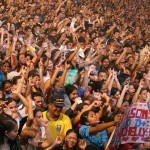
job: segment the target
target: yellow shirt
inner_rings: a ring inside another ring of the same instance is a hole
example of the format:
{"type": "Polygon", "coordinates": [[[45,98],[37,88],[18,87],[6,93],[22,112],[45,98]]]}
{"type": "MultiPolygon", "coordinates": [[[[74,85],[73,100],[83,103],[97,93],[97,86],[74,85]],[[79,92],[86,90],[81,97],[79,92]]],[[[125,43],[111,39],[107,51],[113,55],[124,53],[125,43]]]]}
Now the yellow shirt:
{"type": "Polygon", "coordinates": [[[53,137],[53,141],[55,141],[56,137],[59,135],[66,135],[66,132],[70,129],[72,129],[72,125],[69,117],[61,113],[60,114],[59,118],[57,118],[59,119],[55,121],[51,121],[50,122],[46,116],[47,111],[43,112],[43,118],[49,121],[48,125],[49,125],[49,127],[53,137]]]}

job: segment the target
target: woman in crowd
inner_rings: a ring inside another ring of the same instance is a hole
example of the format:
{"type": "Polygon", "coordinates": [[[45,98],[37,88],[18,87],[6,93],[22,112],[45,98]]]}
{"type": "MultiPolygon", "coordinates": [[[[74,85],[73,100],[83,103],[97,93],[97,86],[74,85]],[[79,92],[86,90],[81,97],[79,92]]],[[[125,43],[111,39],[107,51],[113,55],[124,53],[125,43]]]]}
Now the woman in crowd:
{"type": "Polygon", "coordinates": [[[7,149],[14,150],[21,150],[21,145],[17,135],[18,135],[18,127],[17,122],[13,118],[6,114],[2,114],[4,113],[0,114],[0,140],[1,138],[0,143],[0,149],[2,150],[6,149],[5,150],[7,149]]]}

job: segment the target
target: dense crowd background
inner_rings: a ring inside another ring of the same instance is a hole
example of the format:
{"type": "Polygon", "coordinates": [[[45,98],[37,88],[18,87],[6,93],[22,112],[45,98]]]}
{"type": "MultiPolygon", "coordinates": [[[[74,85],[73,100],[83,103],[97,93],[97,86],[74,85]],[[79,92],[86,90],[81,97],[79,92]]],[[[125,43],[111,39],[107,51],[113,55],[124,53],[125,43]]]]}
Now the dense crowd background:
{"type": "MultiPolygon", "coordinates": [[[[116,125],[120,120],[121,115],[135,102],[139,102],[143,103],[150,101],[150,37],[149,10],[150,0],[57,0],[2,0],[0,3],[0,150],[33,150],[37,149],[56,150],[79,150],[98,149],[103,150],[107,144],[108,140],[116,125]]],[[[150,144],[147,138],[147,142],[121,145],[118,149],[122,150],[139,149],[148,149],[150,144]]]]}

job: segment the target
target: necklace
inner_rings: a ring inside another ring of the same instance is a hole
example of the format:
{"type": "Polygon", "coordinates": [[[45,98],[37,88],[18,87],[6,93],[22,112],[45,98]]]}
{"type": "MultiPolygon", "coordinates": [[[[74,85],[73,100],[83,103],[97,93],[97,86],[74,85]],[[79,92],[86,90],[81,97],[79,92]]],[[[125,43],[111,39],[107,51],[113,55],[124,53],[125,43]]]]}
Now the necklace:
{"type": "Polygon", "coordinates": [[[46,114],[46,118],[50,121],[55,121],[59,119],[57,118],[52,118],[48,115],[49,111],[47,111],[46,114]]]}

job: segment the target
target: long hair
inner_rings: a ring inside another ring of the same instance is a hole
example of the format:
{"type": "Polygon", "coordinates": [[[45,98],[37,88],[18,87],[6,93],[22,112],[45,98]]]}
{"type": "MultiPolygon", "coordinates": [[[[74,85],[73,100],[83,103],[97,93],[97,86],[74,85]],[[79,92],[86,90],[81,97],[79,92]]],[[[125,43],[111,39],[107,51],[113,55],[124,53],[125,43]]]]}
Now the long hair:
{"type": "Polygon", "coordinates": [[[11,132],[15,127],[17,123],[15,119],[14,119],[10,116],[6,114],[2,113],[4,114],[0,114],[0,145],[4,144],[4,139],[6,130],[7,132],[11,132]]]}

